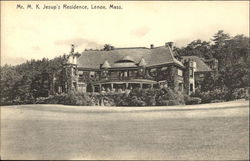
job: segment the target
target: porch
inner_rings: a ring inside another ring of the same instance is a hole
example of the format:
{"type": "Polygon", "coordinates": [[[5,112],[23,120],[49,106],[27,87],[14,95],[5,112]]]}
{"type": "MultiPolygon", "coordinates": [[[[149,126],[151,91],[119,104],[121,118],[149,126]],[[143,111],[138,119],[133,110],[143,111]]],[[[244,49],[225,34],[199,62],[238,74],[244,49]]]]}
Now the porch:
{"type": "Polygon", "coordinates": [[[135,88],[142,88],[146,89],[153,88],[158,86],[158,82],[152,80],[142,79],[131,79],[133,80],[123,81],[125,80],[107,81],[100,81],[92,84],[92,91],[95,92],[116,92],[121,93],[126,91],[127,90],[131,90],[135,88]]]}

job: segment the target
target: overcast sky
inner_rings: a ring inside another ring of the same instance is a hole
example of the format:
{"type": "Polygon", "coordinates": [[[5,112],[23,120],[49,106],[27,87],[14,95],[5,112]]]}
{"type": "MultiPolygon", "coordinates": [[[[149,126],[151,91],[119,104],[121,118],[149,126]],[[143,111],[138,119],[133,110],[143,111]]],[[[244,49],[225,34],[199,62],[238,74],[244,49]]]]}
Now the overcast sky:
{"type": "Polygon", "coordinates": [[[2,65],[6,63],[15,64],[31,59],[40,59],[45,57],[50,59],[69,52],[71,43],[76,44],[76,51],[82,52],[86,48],[99,48],[106,43],[114,45],[116,47],[133,47],[140,46],[149,47],[151,43],[156,46],[160,46],[169,41],[173,41],[176,46],[184,46],[196,39],[209,40],[217,31],[221,29],[233,36],[240,34],[249,35],[249,2],[245,1],[237,2],[228,1],[216,2],[211,1],[199,2],[194,1],[170,2],[159,1],[153,2],[144,1],[140,2],[129,1],[123,2],[105,2],[101,1],[87,2],[43,2],[39,1],[21,2],[1,2],[1,59],[2,65]],[[40,8],[44,5],[57,5],[62,6],[63,4],[72,5],[87,5],[90,9],[90,5],[106,5],[108,9],[109,4],[121,5],[123,9],[119,10],[110,9],[104,10],[72,10],[68,10],[62,9],[58,10],[16,9],[17,4],[24,5],[25,8],[27,4],[33,4],[35,9],[35,4],[39,4],[40,8]]]}

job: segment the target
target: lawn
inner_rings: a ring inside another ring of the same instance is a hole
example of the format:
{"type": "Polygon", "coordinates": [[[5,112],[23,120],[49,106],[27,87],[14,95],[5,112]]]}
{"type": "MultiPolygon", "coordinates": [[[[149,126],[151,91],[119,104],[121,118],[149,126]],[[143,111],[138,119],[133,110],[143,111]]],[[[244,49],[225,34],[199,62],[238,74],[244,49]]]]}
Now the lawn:
{"type": "Polygon", "coordinates": [[[75,159],[130,159],[143,160],[147,159],[182,160],[249,160],[249,105],[248,101],[240,100],[231,102],[200,105],[161,107],[137,107],[133,108],[111,107],[87,107],[55,105],[30,105],[8,106],[1,107],[1,159],[53,159],[62,159],[66,160],[75,159]]]}

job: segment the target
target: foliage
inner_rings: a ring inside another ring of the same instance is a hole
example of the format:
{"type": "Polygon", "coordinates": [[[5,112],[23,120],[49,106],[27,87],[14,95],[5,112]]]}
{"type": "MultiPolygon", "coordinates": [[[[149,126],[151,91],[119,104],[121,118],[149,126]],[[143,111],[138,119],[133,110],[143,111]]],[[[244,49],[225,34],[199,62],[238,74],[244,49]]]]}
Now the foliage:
{"type": "Polygon", "coordinates": [[[179,48],[175,48],[175,51],[178,51],[176,52],[183,56],[194,56],[203,57],[207,59],[212,58],[212,53],[213,55],[211,48],[211,43],[206,41],[203,41],[199,39],[197,40],[195,40],[188,44],[187,46],[180,49],[179,48]]]}
{"type": "Polygon", "coordinates": [[[113,50],[114,48],[115,47],[109,44],[105,44],[103,48],[104,52],[105,51],[113,50]]]}
{"type": "MultiPolygon", "coordinates": [[[[250,61],[248,54],[250,49],[249,46],[249,37],[242,35],[237,35],[233,37],[223,31],[224,30],[220,30],[212,36],[212,41],[207,42],[200,40],[195,40],[190,43],[185,47],[179,48],[175,47],[175,51],[179,53],[178,54],[183,56],[194,55],[204,59],[210,59],[210,58],[218,60],[218,70],[212,74],[207,76],[204,80],[201,85],[202,89],[200,90],[203,92],[207,92],[212,91],[209,93],[214,93],[216,96],[216,91],[220,90],[227,89],[227,96],[222,99],[229,100],[235,99],[233,92],[234,91],[239,88],[243,88],[248,86],[249,80],[249,72],[248,68],[250,61]]],[[[207,93],[204,94],[208,95],[207,93]]]]}
{"type": "Polygon", "coordinates": [[[171,88],[155,89],[143,89],[135,88],[137,89],[133,89],[126,97],[126,94],[120,95],[118,95],[118,99],[115,100],[121,100],[115,105],[120,106],[166,106],[173,105],[184,104],[184,97],[181,92],[177,92],[170,89],[171,88]]]}
{"type": "Polygon", "coordinates": [[[215,89],[211,91],[202,92],[198,90],[195,93],[191,94],[191,97],[196,97],[201,98],[201,103],[209,103],[213,101],[214,100],[224,100],[222,101],[228,100],[228,90],[227,88],[223,88],[221,89],[215,89]]]}
{"type": "Polygon", "coordinates": [[[156,98],[156,105],[161,106],[175,105],[184,104],[184,97],[182,93],[180,92],[175,91],[169,88],[164,88],[160,89],[157,93],[156,98]]]}
{"type": "Polygon", "coordinates": [[[31,60],[19,65],[14,66],[10,66],[6,65],[1,68],[1,105],[12,104],[22,104],[33,103],[37,98],[42,97],[47,97],[52,94],[54,94],[52,87],[55,85],[53,81],[56,79],[60,81],[61,72],[63,68],[63,64],[65,63],[65,58],[60,56],[55,58],[51,60],[44,58],[41,60],[31,60]]]}
{"type": "Polygon", "coordinates": [[[238,88],[233,91],[232,96],[233,94],[233,99],[249,99],[249,87],[247,88],[238,88]]]}
{"type": "Polygon", "coordinates": [[[16,83],[22,79],[21,75],[16,71],[14,67],[8,65],[4,65],[6,66],[0,67],[0,71],[1,79],[0,77],[1,82],[0,87],[1,91],[0,92],[1,101],[1,105],[6,104],[10,104],[12,101],[14,97],[13,94],[13,88],[16,83]]]}
{"type": "Polygon", "coordinates": [[[186,105],[190,105],[199,104],[201,103],[201,98],[197,97],[188,97],[185,102],[186,105]]]}
{"type": "Polygon", "coordinates": [[[90,105],[90,99],[86,93],[85,94],[81,93],[78,93],[74,91],[69,91],[67,94],[63,93],[65,94],[55,95],[51,95],[47,97],[41,97],[37,98],[36,102],[34,103],[39,104],[56,104],[73,105],[78,105],[85,106],[90,105]]]}

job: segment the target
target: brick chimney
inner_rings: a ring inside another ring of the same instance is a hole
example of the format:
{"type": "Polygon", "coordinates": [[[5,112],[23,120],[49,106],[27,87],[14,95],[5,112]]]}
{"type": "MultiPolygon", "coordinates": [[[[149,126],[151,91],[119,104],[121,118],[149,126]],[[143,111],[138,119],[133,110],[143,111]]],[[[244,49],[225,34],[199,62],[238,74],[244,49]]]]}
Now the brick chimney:
{"type": "Polygon", "coordinates": [[[154,48],[154,44],[151,44],[150,47],[152,50],[154,48]]]}

